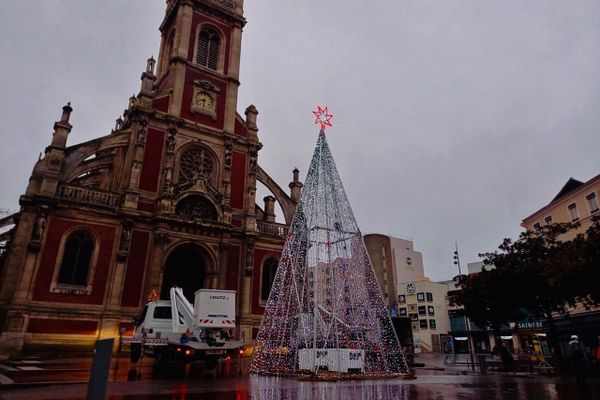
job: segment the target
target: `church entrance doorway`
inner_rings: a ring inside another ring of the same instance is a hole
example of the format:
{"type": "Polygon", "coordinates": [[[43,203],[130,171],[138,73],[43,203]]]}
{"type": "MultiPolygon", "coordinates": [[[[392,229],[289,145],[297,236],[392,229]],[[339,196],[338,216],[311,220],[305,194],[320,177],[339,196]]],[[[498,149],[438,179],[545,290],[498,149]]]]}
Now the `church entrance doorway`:
{"type": "Polygon", "coordinates": [[[182,288],[186,298],[193,304],[195,291],[204,287],[204,283],[206,271],[206,259],[200,247],[192,244],[186,244],[178,247],[170,253],[166,260],[164,268],[160,298],[168,300],[170,297],[170,288],[176,286],[182,288]]]}

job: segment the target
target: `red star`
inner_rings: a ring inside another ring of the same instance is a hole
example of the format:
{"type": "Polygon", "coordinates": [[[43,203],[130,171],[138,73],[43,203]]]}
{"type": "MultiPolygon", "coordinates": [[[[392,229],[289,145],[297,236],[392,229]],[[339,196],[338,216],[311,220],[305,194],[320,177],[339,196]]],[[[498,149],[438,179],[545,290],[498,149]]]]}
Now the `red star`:
{"type": "Polygon", "coordinates": [[[323,110],[318,104],[318,106],[317,111],[313,111],[312,113],[316,116],[316,119],[314,124],[320,124],[320,128],[321,130],[325,130],[326,126],[332,127],[332,125],[330,121],[333,117],[333,115],[328,113],[328,108],[326,105],[323,110]]]}

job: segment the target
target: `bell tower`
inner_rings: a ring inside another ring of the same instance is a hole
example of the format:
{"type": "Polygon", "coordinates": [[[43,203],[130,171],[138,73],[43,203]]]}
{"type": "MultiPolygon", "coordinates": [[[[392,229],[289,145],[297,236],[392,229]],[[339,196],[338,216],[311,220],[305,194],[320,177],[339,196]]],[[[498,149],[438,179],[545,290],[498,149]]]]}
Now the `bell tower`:
{"type": "Polygon", "coordinates": [[[203,125],[219,131],[234,133],[236,120],[236,109],[239,80],[240,53],[242,29],[246,22],[243,16],[243,0],[168,0],[166,15],[160,27],[162,36],[158,64],[156,90],[153,107],[172,116],[203,125]]]}

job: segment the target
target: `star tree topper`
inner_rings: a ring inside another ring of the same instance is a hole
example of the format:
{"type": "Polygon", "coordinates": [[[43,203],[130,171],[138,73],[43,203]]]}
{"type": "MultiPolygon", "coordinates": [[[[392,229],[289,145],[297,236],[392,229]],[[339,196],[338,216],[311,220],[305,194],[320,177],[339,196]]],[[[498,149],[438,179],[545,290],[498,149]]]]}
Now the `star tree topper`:
{"type": "Polygon", "coordinates": [[[316,116],[316,119],[314,124],[320,124],[320,128],[321,130],[325,130],[327,126],[332,127],[332,125],[330,121],[333,117],[333,115],[328,113],[328,108],[326,105],[323,109],[319,104],[317,107],[317,111],[313,111],[312,113],[316,116]]]}

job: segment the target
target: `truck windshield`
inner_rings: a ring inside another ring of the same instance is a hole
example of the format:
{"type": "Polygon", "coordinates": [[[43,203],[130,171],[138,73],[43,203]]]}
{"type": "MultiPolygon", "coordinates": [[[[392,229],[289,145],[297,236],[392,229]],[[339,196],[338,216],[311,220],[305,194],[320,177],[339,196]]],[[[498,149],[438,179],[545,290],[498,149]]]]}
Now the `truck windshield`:
{"type": "Polygon", "coordinates": [[[165,306],[159,306],[154,309],[153,318],[156,319],[170,319],[172,318],[171,307],[165,306]]]}

